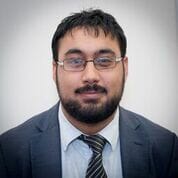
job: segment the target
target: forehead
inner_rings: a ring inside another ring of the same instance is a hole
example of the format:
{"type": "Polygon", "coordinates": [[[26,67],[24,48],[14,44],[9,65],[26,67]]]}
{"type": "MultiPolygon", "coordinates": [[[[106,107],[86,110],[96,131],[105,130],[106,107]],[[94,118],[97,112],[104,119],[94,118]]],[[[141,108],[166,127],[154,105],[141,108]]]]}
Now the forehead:
{"type": "Polygon", "coordinates": [[[117,40],[116,37],[114,37],[109,33],[106,35],[102,29],[98,29],[98,31],[95,30],[97,29],[91,28],[86,28],[80,27],[76,28],[75,28],[65,34],[63,38],[61,38],[58,42],[58,49],[59,55],[68,51],[66,50],[73,49],[71,48],[79,49],[84,52],[88,52],[88,53],[97,51],[98,50],[109,48],[113,50],[116,53],[120,53],[120,48],[117,40]]]}

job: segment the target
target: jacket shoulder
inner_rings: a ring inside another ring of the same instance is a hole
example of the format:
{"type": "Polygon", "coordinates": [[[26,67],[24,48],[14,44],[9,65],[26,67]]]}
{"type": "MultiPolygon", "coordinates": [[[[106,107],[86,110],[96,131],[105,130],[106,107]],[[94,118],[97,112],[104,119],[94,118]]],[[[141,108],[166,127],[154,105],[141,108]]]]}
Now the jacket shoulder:
{"type": "Polygon", "coordinates": [[[154,170],[156,170],[157,174],[162,176],[159,177],[169,177],[173,178],[178,176],[178,139],[175,133],[155,123],[140,115],[122,108],[120,108],[120,114],[122,122],[122,127],[131,128],[129,131],[134,132],[138,139],[144,140],[148,143],[149,147],[150,160],[152,160],[152,165],[154,170]]]}
{"type": "Polygon", "coordinates": [[[134,125],[138,125],[137,126],[142,128],[150,137],[154,138],[159,137],[157,138],[163,137],[167,135],[168,137],[176,134],[166,128],[159,125],[160,124],[155,123],[152,121],[139,114],[136,113],[128,110],[121,107],[120,109],[121,113],[121,114],[126,121],[125,122],[129,125],[134,127],[134,125]]]}
{"type": "Polygon", "coordinates": [[[55,119],[50,115],[56,115],[58,106],[58,104],[56,104],[56,105],[49,109],[41,113],[34,116],[18,126],[11,129],[0,135],[0,143],[3,144],[9,144],[7,143],[14,144],[20,144],[26,140],[26,141],[40,132],[40,129],[42,129],[46,127],[50,127],[50,123],[55,119]],[[50,120],[51,118],[51,122],[50,120]]]}

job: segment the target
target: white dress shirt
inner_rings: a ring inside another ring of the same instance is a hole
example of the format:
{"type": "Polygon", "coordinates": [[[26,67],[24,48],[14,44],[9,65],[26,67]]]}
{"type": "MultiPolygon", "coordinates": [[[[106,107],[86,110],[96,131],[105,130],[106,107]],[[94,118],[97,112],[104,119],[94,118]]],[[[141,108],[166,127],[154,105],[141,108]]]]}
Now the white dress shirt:
{"type": "MultiPolygon", "coordinates": [[[[63,113],[62,108],[60,103],[59,110],[59,122],[61,135],[61,139],[62,171],[62,177],[65,178],[85,178],[85,174],[88,166],[89,161],[92,155],[92,151],[87,144],[76,138],[79,136],[83,133],[71,124],[66,118],[63,113]]],[[[99,134],[103,136],[107,141],[107,142],[103,150],[103,165],[107,174],[108,178],[122,178],[122,171],[120,150],[119,131],[119,109],[117,109],[113,120],[102,130],[97,134],[99,134]]]]}

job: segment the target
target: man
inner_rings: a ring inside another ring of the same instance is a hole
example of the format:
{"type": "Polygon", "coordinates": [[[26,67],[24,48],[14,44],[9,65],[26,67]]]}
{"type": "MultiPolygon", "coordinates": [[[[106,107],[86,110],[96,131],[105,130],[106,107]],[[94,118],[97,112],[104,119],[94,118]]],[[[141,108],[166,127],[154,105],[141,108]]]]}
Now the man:
{"type": "Polygon", "coordinates": [[[0,140],[0,177],[3,178],[72,178],[85,178],[83,177],[98,178],[106,177],[115,178],[178,178],[178,140],[175,134],[149,121],[141,116],[126,110],[119,106],[123,91],[128,69],[128,59],[126,56],[126,38],[122,29],[112,16],[100,10],[96,9],[74,14],[64,19],[59,25],[53,37],[52,43],[53,59],[53,78],[56,84],[60,100],[56,105],[47,111],[36,116],[19,126],[1,135],[0,140]]]}

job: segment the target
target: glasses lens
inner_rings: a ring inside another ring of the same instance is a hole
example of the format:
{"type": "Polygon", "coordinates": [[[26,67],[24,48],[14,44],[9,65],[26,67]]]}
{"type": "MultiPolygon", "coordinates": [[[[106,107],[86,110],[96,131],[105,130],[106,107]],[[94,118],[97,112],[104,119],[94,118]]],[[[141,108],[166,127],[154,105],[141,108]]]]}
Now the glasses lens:
{"type": "Polygon", "coordinates": [[[64,62],[64,69],[70,71],[80,71],[84,69],[84,67],[85,61],[83,59],[79,58],[71,58],[69,59],[65,59],[64,62]]]}
{"type": "Polygon", "coordinates": [[[100,58],[96,58],[94,61],[95,67],[100,70],[104,69],[113,68],[115,65],[115,60],[112,58],[106,57],[102,57],[100,58]]]}

